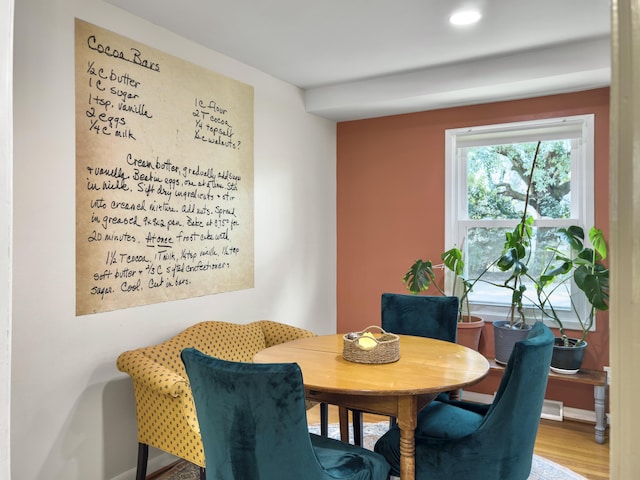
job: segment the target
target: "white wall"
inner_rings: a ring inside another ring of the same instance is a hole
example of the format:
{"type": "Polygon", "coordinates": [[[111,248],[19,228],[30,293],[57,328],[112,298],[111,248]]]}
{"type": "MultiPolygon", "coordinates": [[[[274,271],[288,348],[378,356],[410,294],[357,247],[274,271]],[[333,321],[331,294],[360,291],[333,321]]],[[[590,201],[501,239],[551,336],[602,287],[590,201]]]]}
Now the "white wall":
{"type": "Polygon", "coordinates": [[[13,478],[53,480],[132,478],[136,455],[135,418],[130,379],[116,370],[115,359],[121,351],[159,342],[191,324],[206,319],[219,319],[244,323],[265,317],[326,333],[336,332],[335,123],[305,113],[300,90],[233,60],[188,41],[97,0],[20,0],[15,6],[14,93],[14,194],[11,455],[13,478]],[[74,42],[74,16],[251,85],[255,87],[255,288],[246,290],[86,316],[75,317],[75,247],[74,42]]]}

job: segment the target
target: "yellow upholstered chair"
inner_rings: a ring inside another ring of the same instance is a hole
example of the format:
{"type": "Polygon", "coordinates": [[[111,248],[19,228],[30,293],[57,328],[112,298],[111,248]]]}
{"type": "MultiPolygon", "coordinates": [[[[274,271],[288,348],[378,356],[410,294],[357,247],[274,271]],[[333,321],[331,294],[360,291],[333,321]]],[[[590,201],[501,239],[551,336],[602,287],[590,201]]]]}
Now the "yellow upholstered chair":
{"type": "Polygon", "coordinates": [[[276,322],[264,320],[246,324],[240,324],[218,321],[206,321],[194,325],[161,344],[124,352],[117,359],[117,369],[130,375],[133,382],[136,408],[139,450],[136,480],[144,480],[146,475],[149,445],[200,466],[200,478],[205,479],[205,461],[201,437],[189,382],[180,356],[183,349],[194,348],[211,356],[230,361],[251,362],[255,354],[265,348],[295,339],[314,336],[310,331],[276,322]]]}

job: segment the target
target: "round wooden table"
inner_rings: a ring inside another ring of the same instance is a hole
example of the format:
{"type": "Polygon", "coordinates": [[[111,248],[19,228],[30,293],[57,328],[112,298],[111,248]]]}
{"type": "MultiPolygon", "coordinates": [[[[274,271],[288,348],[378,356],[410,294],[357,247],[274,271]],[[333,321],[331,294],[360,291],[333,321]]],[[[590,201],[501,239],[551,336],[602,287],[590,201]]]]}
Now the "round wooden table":
{"type": "Polygon", "coordinates": [[[254,363],[274,363],[295,362],[301,367],[307,399],[357,410],[396,417],[400,430],[401,480],[413,480],[415,476],[415,446],[414,435],[418,412],[440,393],[465,387],[481,381],[489,373],[489,363],[483,355],[466,347],[452,343],[428,338],[400,335],[400,359],[396,362],[384,364],[363,364],[348,361],[342,358],[343,334],[335,334],[301,339],[269,347],[255,355],[254,363]]]}

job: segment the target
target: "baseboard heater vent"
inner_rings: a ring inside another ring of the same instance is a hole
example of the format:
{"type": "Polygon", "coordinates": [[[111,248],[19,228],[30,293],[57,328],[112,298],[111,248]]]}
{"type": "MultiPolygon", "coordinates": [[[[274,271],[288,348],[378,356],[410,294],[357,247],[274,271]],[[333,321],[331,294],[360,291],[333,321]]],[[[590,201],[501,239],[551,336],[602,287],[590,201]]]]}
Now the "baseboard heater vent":
{"type": "Polygon", "coordinates": [[[562,421],[564,417],[564,413],[563,402],[559,401],[549,400],[545,399],[543,405],[541,416],[541,418],[547,419],[551,420],[562,421]]]}

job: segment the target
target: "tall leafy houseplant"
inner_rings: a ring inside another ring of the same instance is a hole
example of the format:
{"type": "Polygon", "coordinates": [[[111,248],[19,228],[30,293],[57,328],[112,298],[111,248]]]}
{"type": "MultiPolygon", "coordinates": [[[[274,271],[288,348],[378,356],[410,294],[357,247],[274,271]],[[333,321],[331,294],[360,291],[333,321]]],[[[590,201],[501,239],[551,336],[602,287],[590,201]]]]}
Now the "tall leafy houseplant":
{"type": "Polygon", "coordinates": [[[567,255],[557,248],[550,249],[554,254],[555,263],[547,267],[540,277],[536,286],[538,293],[538,298],[547,318],[551,319],[558,326],[562,342],[565,346],[569,346],[569,340],[563,323],[550,300],[551,294],[560,288],[567,288],[567,282],[573,279],[576,285],[584,294],[589,305],[586,317],[583,317],[573,301],[571,301],[572,309],[580,324],[581,336],[576,342],[577,346],[585,342],[594,322],[596,312],[608,310],[609,290],[609,271],[603,262],[607,255],[607,247],[602,230],[592,227],[589,232],[589,240],[593,248],[584,245],[585,235],[581,226],[572,226],[558,231],[560,238],[569,244],[571,253],[567,255]],[[557,278],[561,278],[559,282],[553,283],[557,278]]]}
{"type": "Polygon", "coordinates": [[[569,245],[569,255],[560,248],[549,249],[554,255],[553,259],[540,276],[536,284],[537,295],[540,307],[545,317],[552,320],[558,328],[560,336],[555,339],[552,369],[562,373],[576,373],[580,369],[585,350],[588,344],[586,340],[593,325],[597,311],[604,311],[608,309],[609,293],[609,271],[603,262],[607,256],[607,245],[601,230],[593,226],[589,231],[589,241],[593,247],[585,246],[584,242],[585,238],[584,231],[581,226],[572,226],[558,231],[560,241],[569,245]],[[571,292],[567,284],[572,280],[584,294],[588,305],[586,314],[582,314],[570,295],[572,310],[580,325],[580,338],[569,338],[558,310],[552,305],[551,296],[561,287],[571,292]]]}
{"type": "Polygon", "coordinates": [[[529,173],[529,180],[527,187],[521,219],[512,232],[506,232],[505,241],[501,255],[494,263],[500,271],[509,273],[509,277],[501,284],[492,283],[492,285],[511,290],[511,304],[509,308],[507,320],[510,328],[529,329],[524,309],[523,301],[527,287],[525,279],[534,280],[529,273],[528,264],[532,257],[532,251],[531,247],[533,218],[527,214],[531,189],[533,184],[533,177],[536,166],[541,143],[538,141],[529,173]]]}
{"type": "Polygon", "coordinates": [[[495,361],[506,365],[516,342],[526,339],[532,326],[528,321],[523,302],[527,288],[525,280],[532,280],[528,267],[529,262],[532,257],[531,243],[533,218],[525,213],[513,231],[507,233],[501,257],[496,262],[497,267],[503,272],[509,272],[509,277],[501,284],[492,283],[492,285],[508,289],[511,293],[511,302],[506,320],[493,322],[494,332],[495,361]]]}
{"type": "Polygon", "coordinates": [[[511,302],[508,312],[507,320],[493,322],[494,332],[495,361],[499,363],[506,364],[516,343],[526,338],[531,327],[528,321],[523,302],[527,288],[527,281],[533,282],[528,266],[533,257],[532,248],[532,229],[534,218],[527,214],[535,170],[541,145],[539,140],[536,147],[529,173],[523,211],[520,221],[512,232],[507,232],[501,256],[496,260],[495,264],[500,271],[508,273],[508,278],[502,283],[488,282],[495,286],[508,289],[511,293],[511,302]]]}
{"type": "Polygon", "coordinates": [[[501,284],[491,284],[511,290],[511,303],[507,318],[510,328],[526,329],[528,324],[524,309],[523,300],[527,289],[524,279],[531,279],[528,268],[528,264],[532,254],[531,245],[533,218],[529,216],[523,215],[522,219],[512,232],[507,233],[502,255],[495,263],[499,270],[503,272],[509,272],[509,277],[501,284]]]}

